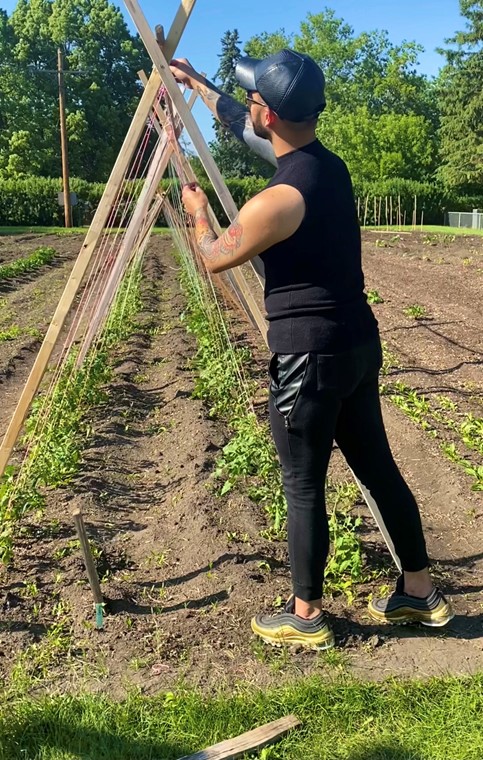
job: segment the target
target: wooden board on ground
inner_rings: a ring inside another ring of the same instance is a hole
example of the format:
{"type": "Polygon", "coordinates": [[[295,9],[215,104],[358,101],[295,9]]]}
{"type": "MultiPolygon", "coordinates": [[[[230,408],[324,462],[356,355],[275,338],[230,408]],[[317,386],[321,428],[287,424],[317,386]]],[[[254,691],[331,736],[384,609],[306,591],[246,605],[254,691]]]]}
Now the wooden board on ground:
{"type": "Polygon", "coordinates": [[[192,755],[181,758],[181,760],[232,760],[240,757],[247,752],[252,751],[257,751],[279,739],[295,728],[299,727],[301,723],[294,715],[290,715],[231,739],[225,741],[192,755]]]}

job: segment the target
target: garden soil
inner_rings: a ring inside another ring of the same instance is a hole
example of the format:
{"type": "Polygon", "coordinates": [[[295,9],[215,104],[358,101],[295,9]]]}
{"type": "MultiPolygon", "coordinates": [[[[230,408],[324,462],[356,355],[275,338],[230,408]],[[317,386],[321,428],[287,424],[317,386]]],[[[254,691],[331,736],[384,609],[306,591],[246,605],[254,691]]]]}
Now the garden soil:
{"type": "MultiPolygon", "coordinates": [[[[351,605],[341,596],[325,600],[338,642],[332,653],[274,650],[253,639],[249,618],[261,609],[269,611],[291,592],[286,543],[264,537],[268,525],[262,509],[239,492],[219,498],[213,474],[217,455],[229,438],[224,423],[210,419],[208,407],[192,396],[195,379],[189,362],[196,348],[181,319],[185,304],[169,237],[153,237],[147,253],[142,284],[144,305],[139,327],[117,355],[107,404],[92,417],[93,434],[79,474],[70,486],[48,493],[46,514],[24,519],[16,540],[14,565],[1,574],[0,619],[0,670],[7,679],[22,652],[29,652],[23,663],[42,690],[67,691],[86,689],[121,697],[134,685],[149,694],[184,683],[209,690],[246,681],[263,687],[300,674],[344,672],[369,679],[419,677],[483,670],[483,496],[471,490],[472,479],[441,453],[441,437],[433,438],[384,398],[384,416],[394,454],[420,505],[435,577],[454,602],[456,617],[445,629],[377,626],[366,615],[367,596],[395,579],[396,571],[366,508],[360,504],[362,543],[368,566],[390,573],[361,587],[351,605]],[[96,630],[91,596],[75,539],[72,510],[82,508],[95,552],[108,607],[103,630],[96,630]],[[62,657],[55,656],[55,631],[62,633],[62,657]]],[[[400,361],[386,380],[400,380],[425,394],[450,396],[461,412],[483,414],[483,238],[364,232],[364,260],[367,288],[377,290],[385,302],[374,307],[384,341],[400,361]],[[416,320],[405,313],[406,307],[424,306],[424,318],[416,320]]],[[[9,285],[1,294],[2,311],[12,323],[46,329],[82,240],[78,237],[1,238],[0,259],[10,260],[39,245],[52,245],[60,254],[58,262],[9,285]]],[[[0,433],[4,432],[35,355],[36,346],[17,339],[0,348],[0,433]]],[[[256,409],[265,418],[267,354],[249,323],[238,324],[237,340],[253,348],[253,374],[261,385],[256,409]]],[[[340,481],[351,477],[336,449],[331,463],[331,478],[340,481]]]]}

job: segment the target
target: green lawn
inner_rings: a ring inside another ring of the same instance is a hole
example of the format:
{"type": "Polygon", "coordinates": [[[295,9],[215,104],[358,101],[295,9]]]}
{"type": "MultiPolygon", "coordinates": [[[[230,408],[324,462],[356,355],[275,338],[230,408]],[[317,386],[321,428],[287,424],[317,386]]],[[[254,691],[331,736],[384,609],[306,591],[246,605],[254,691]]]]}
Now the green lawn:
{"type": "Polygon", "coordinates": [[[396,232],[400,231],[405,232],[411,232],[411,231],[427,233],[439,233],[449,235],[483,235],[483,230],[433,225],[423,225],[423,227],[417,225],[415,229],[410,225],[400,226],[393,225],[388,227],[384,226],[378,227],[369,227],[362,228],[371,231],[377,232],[386,231],[392,231],[396,232]]]}
{"type": "Polygon", "coordinates": [[[261,760],[409,760],[480,760],[483,756],[483,675],[468,678],[447,678],[408,682],[364,683],[342,678],[336,681],[313,677],[276,690],[261,692],[247,686],[240,686],[236,695],[207,699],[190,688],[149,698],[133,692],[125,701],[116,702],[103,695],[83,695],[32,699],[11,697],[0,706],[0,760],[170,760],[174,760],[293,712],[302,722],[302,726],[273,747],[263,750],[257,757],[261,760]]]}
{"type": "MultiPolygon", "coordinates": [[[[69,235],[81,234],[86,235],[89,227],[79,227],[67,228],[54,226],[50,227],[38,226],[39,227],[23,226],[16,227],[0,227],[0,236],[27,234],[32,234],[41,235],[46,234],[69,235]]],[[[152,230],[154,234],[165,234],[171,231],[167,228],[156,227],[152,230]]],[[[114,233],[120,230],[117,228],[112,228],[110,232],[114,233]]]]}

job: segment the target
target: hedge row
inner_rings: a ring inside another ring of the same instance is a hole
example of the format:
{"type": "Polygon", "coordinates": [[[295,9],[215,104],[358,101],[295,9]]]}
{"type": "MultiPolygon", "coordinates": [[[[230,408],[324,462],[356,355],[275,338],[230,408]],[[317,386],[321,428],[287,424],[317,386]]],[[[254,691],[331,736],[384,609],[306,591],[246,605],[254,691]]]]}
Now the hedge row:
{"type": "MultiPolygon", "coordinates": [[[[469,210],[483,207],[483,196],[470,197],[460,196],[445,190],[437,184],[423,183],[402,179],[392,179],[368,184],[354,188],[358,203],[361,222],[372,224],[380,218],[382,224],[386,223],[386,198],[389,209],[392,197],[393,223],[397,223],[396,214],[401,207],[401,220],[406,213],[406,222],[411,223],[415,200],[417,205],[417,221],[421,220],[421,211],[424,211],[424,222],[428,224],[443,224],[445,212],[449,210],[469,210]]],[[[0,180],[0,226],[49,226],[63,224],[63,210],[58,204],[58,194],[62,188],[61,180],[37,177],[29,177],[24,179],[0,180]]],[[[77,194],[79,202],[73,209],[74,225],[79,226],[90,222],[104,190],[104,185],[73,178],[71,182],[71,190],[77,194]]],[[[243,179],[228,179],[227,184],[238,207],[242,206],[248,199],[265,187],[267,180],[252,177],[243,179]]],[[[141,188],[141,182],[129,182],[117,204],[114,224],[121,224],[130,193],[138,194],[141,188]]],[[[211,203],[221,221],[226,220],[220,203],[212,187],[206,181],[200,181],[201,185],[208,195],[211,203]]],[[[167,190],[170,184],[168,180],[162,182],[162,189],[167,190]]],[[[162,214],[158,220],[158,225],[165,225],[162,214]]]]}

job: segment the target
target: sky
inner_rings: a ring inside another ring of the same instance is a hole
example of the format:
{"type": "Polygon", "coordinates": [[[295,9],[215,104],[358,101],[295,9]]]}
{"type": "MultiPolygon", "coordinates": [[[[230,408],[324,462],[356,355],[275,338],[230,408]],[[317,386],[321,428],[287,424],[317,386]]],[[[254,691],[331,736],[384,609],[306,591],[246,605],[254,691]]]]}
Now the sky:
{"type": "MultiPolygon", "coordinates": [[[[420,71],[430,76],[435,76],[445,60],[434,50],[458,30],[464,28],[465,20],[460,16],[458,0],[363,0],[325,0],[318,2],[311,0],[245,0],[238,2],[232,0],[197,0],[195,7],[178,49],[179,56],[188,57],[197,70],[206,72],[209,78],[213,77],[218,68],[221,36],[228,30],[238,29],[242,44],[256,34],[284,28],[287,33],[298,31],[300,23],[308,13],[319,13],[326,7],[332,8],[337,16],[352,26],[356,34],[377,29],[387,29],[391,41],[396,44],[406,40],[419,42],[426,50],[420,57],[420,71]]],[[[141,7],[150,25],[163,24],[167,33],[179,5],[179,0],[140,0],[141,7]]],[[[202,103],[195,105],[194,114],[207,140],[212,138],[211,117],[202,103]]],[[[10,14],[16,4],[16,0],[0,0],[0,6],[10,14]]],[[[117,3],[126,17],[130,29],[135,30],[123,2],[117,3]]]]}

